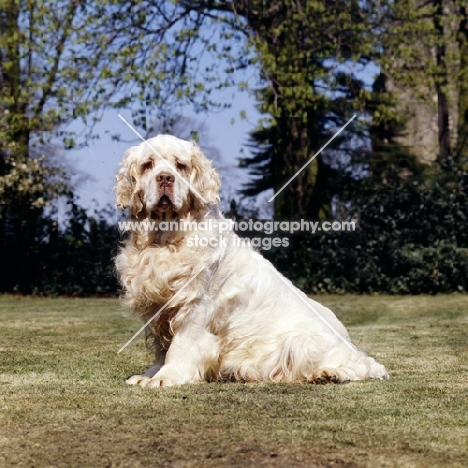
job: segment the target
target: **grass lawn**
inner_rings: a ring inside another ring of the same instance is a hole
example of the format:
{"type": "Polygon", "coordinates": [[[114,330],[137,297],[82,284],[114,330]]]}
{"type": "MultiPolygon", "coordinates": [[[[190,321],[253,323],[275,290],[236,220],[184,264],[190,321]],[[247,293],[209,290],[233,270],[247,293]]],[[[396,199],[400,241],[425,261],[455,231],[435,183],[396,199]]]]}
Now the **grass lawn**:
{"type": "Polygon", "coordinates": [[[151,362],[140,337],[120,355],[115,354],[140,326],[138,321],[124,317],[116,299],[42,299],[0,296],[0,467],[233,467],[237,466],[310,467],[468,467],[468,295],[430,297],[371,296],[322,296],[317,299],[333,309],[348,328],[354,343],[386,366],[391,376],[390,381],[369,381],[338,385],[282,384],[205,384],[163,389],[141,389],[127,386],[123,380],[151,362]]]}

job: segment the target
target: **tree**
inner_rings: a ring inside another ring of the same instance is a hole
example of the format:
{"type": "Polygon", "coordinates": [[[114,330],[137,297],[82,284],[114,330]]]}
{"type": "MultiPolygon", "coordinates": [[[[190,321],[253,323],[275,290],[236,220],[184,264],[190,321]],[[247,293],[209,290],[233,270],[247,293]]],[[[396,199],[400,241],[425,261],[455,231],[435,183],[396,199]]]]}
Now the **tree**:
{"type": "Polygon", "coordinates": [[[100,118],[98,112],[108,106],[123,106],[135,100],[145,102],[151,90],[151,99],[157,105],[172,95],[177,86],[179,97],[189,93],[183,67],[176,57],[181,54],[177,47],[169,48],[165,40],[171,25],[179,19],[176,8],[169,2],[156,2],[154,7],[145,2],[82,1],[66,0],[49,2],[1,0],[0,19],[0,90],[2,151],[17,157],[28,157],[31,146],[48,140],[53,136],[60,137],[66,147],[76,146],[77,142],[73,132],[65,131],[63,126],[78,118],[90,126],[100,118]],[[152,27],[143,36],[141,30],[149,21],[152,27]]]}
{"type": "MultiPolygon", "coordinates": [[[[186,9],[216,20],[243,34],[246,49],[243,55],[260,68],[261,78],[257,96],[260,110],[266,117],[266,122],[252,134],[252,144],[259,146],[252,159],[241,162],[258,177],[246,189],[245,193],[254,194],[269,188],[277,190],[349,119],[359,106],[357,102],[362,90],[362,84],[354,72],[347,69],[367,63],[374,52],[372,29],[372,4],[353,1],[344,2],[301,0],[279,0],[271,2],[241,0],[232,2],[204,0],[197,2],[180,2],[186,9]]],[[[333,153],[329,152],[324,157],[318,158],[303,171],[275,201],[275,215],[280,218],[301,217],[330,217],[333,196],[339,192],[338,160],[331,161],[333,153]]],[[[335,142],[343,145],[342,152],[351,151],[344,146],[345,137],[335,142]]]]}
{"type": "MultiPolygon", "coordinates": [[[[136,101],[142,103],[144,109],[134,108],[139,123],[145,123],[146,113],[144,107],[148,100],[162,109],[171,107],[171,96],[178,100],[188,97],[197,90],[185,63],[187,58],[179,43],[168,34],[172,26],[185,18],[171,1],[148,2],[135,2],[131,0],[118,2],[112,0],[79,2],[75,0],[42,1],[30,0],[0,0],[0,238],[2,249],[16,253],[10,258],[11,268],[24,270],[34,245],[43,240],[44,235],[42,218],[48,213],[44,208],[61,195],[71,196],[71,188],[63,164],[53,162],[47,153],[50,142],[59,142],[66,148],[86,143],[93,137],[93,124],[99,120],[101,112],[108,106],[120,107],[136,101]],[[66,125],[79,118],[87,128],[80,138],[66,125]]],[[[192,41],[188,40],[183,43],[183,47],[189,47],[192,41]]]]}
{"type": "Polygon", "coordinates": [[[402,0],[398,2],[387,2],[383,4],[387,12],[387,20],[382,29],[382,58],[380,62],[385,73],[393,84],[393,90],[388,90],[399,103],[395,106],[409,118],[406,127],[407,138],[413,146],[412,150],[422,159],[432,160],[437,159],[440,166],[451,166],[454,160],[460,161],[466,158],[466,150],[468,119],[468,88],[466,79],[468,71],[468,17],[465,3],[457,0],[433,0],[429,2],[418,0],[402,0]],[[434,129],[434,137],[429,136],[431,125],[434,129]]]}
{"type": "Polygon", "coordinates": [[[418,174],[424,171],[425,166],[412,151],[410,147],[404,144],[406,126],[408,125],[409,116],[401,110],[401,96],[395,96],[394,87],[386,73],[381,72],[373,84],[371,92],[367,93],[365,104],[367,112],[371,117],[368,124],[369,137],[371,144],[371,149],[363,154],[360,159],[366,173],[358,187],[354,186],[354,197],[364,195],[363,184],[378,186],[382,184],[386,184],[390,181],[406,177],[410,175],[418,174]]]}
{"type": "MultiPolygon", "coordinates": [[[[171,107],[174,100],[203,95],[203,90],[193,79],[188,54],[193,42],[187,30],[197,26],[170,1],[116,2],[112,0],[79,2],[75,0],[42,1],[30,0],[0,0],[0,241],[3,271],[7,273],[0,279],[1,287],[11,290],[19,282],[30,285],[37,281],[38,269],[31,266],[39,261],[48,265],[47,259],[41,260],[40,252],[48,252],[60,235],[54,216],[53,201],[62,196],[67,198],[80,216],[73,223],[82,222],[80,237],[92,234],[92,225],[76,206],[66,169],[50,155],[51,143],[60,143],[66,148],[86,143],[93,137],[93,127],[104,108],[125,106],[135,101],[143,104],[133,108],[137,124],[146,125],[148,101],[159,107],[160,114],[171,107]],[[87,128],[81,137],[66,127],[68,123],[80,119],[87,128]],[[184,42],[173,38],[184,34],[184,42]]],[[[83,241],[72,233],[78,249],[83,241]]],[[[79,254],[72,259],[80,262],[79,254]]],[[[104,226],[103,232],[112,228],[104,226]]]]}

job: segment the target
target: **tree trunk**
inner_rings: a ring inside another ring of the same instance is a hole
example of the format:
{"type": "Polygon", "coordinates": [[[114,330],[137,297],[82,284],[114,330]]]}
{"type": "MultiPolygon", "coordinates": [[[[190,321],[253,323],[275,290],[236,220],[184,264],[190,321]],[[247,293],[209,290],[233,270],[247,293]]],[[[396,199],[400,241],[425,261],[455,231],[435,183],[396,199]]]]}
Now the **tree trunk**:
{"type": "Polygon", "coordinates": [[[435,10],[434,15],[434,26],[437,32],[438,40],[436,47],[436,61],[438,73],[435,82],[436,94],[437,92],[438,128],[439,160],[442,164],[446,163],[451,156],[450,132],[449,121],[449,108],[447,94],[448,84],[446,58],[446,51],[443,25],[442,20],[444,14],[443,9],[443,0],[434,0],[433,5],[435,10]]]}
{"type": "Polygon", "coordinates": [[[460,71],[458,85],[458,90],[459,94],[458,99],[458,129],[457,156],[461,161],[466,162],[468,158],[468,17],[467,8],[463,6],[460,10],[461,21],[460,22],[458,39],[460,51],[460,71]]]}
{"type": "Polygon", "coordinates": [[[29,140],[30,136],[29,127],[29,121],[26,112],[27,103],[23,101],[21,94],[22,85],[21,80],[21,62],[19,44],[21,33],[19,25],[20,3],[13,0],[8,1],[10,2],[5,2],[4,10],[5,20],[5,29],[4,33],[5,41],[5,53],[4,62],[1,67],[2,75],[1,79],[4,91],[8,98],[6,108],[8,112],[6,122],[7,125],[8,143],[15,143],[11,148],[12,156],[17,160],[26,159],[29,154],[29,140]]]}
{"type": "MultiPolygon", "coordinates": [[[[22,74],[20,48],[20,40],[22,33],[20,27],[20,2],[10,0],[3,3],[4,47],[4,55],[0,68],[2,75],[0,79],[2,86],[1,90],[7,113],[5,121],[6,128],[4,145],[6,153],[3,157],[3,173],[11,171],[11,165],[5,162],[5,156],[10,156],[17,165],[29,157],[30,134],[29,121],[27,110],[28,103],[22,94],[22,74]]],[[[12,201],[2,210],[5,217],[4,221],[9,223],[11,241],[20,255],[27,257],[27,252],[35,243],[37,231],[38,221],[42,213],[42,209],[31,207],[28,195],[19,191],[12,201]]],[[[24,268],[25,263],[18,258],[18,265],[24,268]]],[[[6,229],[4,224],[1,228],[6,229]]]]}

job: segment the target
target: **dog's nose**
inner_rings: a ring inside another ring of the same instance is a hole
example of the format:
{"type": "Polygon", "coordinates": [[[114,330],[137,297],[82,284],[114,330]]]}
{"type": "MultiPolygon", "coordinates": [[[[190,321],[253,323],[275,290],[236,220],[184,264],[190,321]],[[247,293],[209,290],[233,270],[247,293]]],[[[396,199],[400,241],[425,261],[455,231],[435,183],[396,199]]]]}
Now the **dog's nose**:
{"type": "Polygon", "coordinates": [[[167,186],[174,183],[175,179],[175,178],[172,174],[165,172],[158,174],[156,178],[157,182],[162,186],[167,186]]]}

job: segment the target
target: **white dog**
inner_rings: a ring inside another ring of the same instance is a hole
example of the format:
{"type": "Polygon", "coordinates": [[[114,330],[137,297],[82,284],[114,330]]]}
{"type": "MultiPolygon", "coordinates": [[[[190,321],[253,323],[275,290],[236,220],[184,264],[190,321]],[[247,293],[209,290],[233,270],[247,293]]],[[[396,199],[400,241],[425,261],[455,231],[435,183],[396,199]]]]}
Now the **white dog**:
{"type": "Polygon", "coordinates": [[[309,298],[275,270],[271,264],[251,248],[238,243],[236,234],[226,227],[227,222],[218,211],[220,181],[218,175],[197,145],[168,135],[160,135],[127,151],[117,177],[116,196],[118,206],[130,209],[133,226],[131,237],[124,245],[116,259],[116,268],[124,293],[124,303],[146,322],[156,315],[147,330],[156,354],[156,362],[143,374],[130,377],[127,383],[144,387],[158,387],[203,382],[209,380],[342,382],[369,378],[388,379],[386,368],[353,346],[345,328],[332,311],[309,298]],[[191,229],[174,229],[183,221],[191,222],[191,229]],[[170,221],[176,221],[171,230],[167,229],[170,221]]]}

